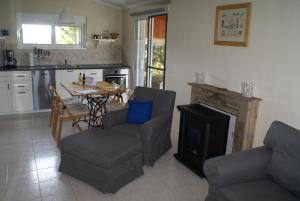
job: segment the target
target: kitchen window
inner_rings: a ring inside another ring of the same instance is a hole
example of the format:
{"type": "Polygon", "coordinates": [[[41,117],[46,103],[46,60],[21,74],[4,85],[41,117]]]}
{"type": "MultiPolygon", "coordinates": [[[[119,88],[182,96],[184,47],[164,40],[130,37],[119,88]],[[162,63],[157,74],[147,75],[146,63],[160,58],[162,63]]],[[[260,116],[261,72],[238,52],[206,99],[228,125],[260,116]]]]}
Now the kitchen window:
{"type": "Polygon", "coordinates": [[[86,48],[86,17],[79,16],[75,16],[75,24],[58,24],[58,15],[39,14],[31,13],[23,13],[19,12],[17,15],[17,24],[18,46],[19,49],[24,49],[36,47],[52,49],[79,49],[86,48]]]}
{"type": "Polygon", "coordinates": [[[26,24],[22,24],[22,39],[24,44],[46,44],[50,45],[51,43],[52,32],[51,29],[51,25],[42,25],[26,24]]]}
{"type": "Polygon", "coordinates": [[[55,43],[59,45],[79,45],[83,42],[81,41],[82,37],[82,30],[80,26],[55,26],[55,37],[56,41],[55,43]]]}

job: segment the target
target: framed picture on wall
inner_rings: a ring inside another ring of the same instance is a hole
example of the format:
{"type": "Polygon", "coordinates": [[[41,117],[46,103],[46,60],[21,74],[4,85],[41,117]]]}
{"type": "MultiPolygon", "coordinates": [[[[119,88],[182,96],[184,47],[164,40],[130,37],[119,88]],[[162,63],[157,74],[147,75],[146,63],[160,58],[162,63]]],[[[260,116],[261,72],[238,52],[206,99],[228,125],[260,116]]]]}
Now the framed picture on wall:
{"type": "Polygon", "coordinates": [[[216,7],[215,31],[214,40],[214,45],[236,46],[247,47],[248,45],[249,29],[250,25],[251,9],[251,3],[244,3],[240,4],[235,4],[219,6],[216,7]]]}

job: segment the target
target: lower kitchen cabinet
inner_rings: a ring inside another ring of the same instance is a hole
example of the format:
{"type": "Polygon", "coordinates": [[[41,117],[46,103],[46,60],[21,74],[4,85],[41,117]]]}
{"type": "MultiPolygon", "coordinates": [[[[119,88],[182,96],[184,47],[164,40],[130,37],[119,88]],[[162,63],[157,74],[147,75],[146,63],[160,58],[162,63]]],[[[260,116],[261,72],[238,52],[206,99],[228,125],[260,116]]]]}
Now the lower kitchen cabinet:
{"type": "MultiPolygon", "coordinates": [[[[33,93],[32,84],[33,86],[32,77],[32,71],[2,71],[0,74],[0,113],[7,113],[29,111],[34,111],[33,107],[33,93]]],[[[68,83],[77,82],[79,77],[79,73],[89,76],[93,77],[95,81],[103,81],[103,69],[72,69],[68,70],[55,70],[56,84],[56,89],[60,96],[64,99],[69,99],[73,97],[61,86],[61,83],[68,83]]]]}
{"type": "Polygon", "coordinates": [[[1,100],[0,109],[0,113],[20,112],[23,111],[32,111],[33,109],[32,85],[31,72],[29,71],[14,71],[12,72],[0,72],[0,102],[1,100]]]}
{"type": "MultiPolygon", "coordinates": [[[[0,108],[0,112],[8,112],[12,111],[12,103],[11,82],[4,81],[4,82],[0,80],[0,103],[1,101],[0,108]]],[[[1,80],[1,76],[0,78],[1,80]]]]}
{"type": "Polygon", "coordinates": [[[62,99],[71,99],[72,97],[68,91],[66,91],[66,89],[62,87],[61,83],[71,83],[78,80],[79,74],[78,76],[77,70],[56,70],[55,74],[56,78],[56,90],[58,94],[59,94],[62,99]]]}
{"type": "Polygon", "coordinates": [[[12,89],[12,105],[13,111],[24,111],[33,110],[33,99],[32,88],[32,84],[30,83],[25,83],[23,84],[13,84],[12,89]]]}

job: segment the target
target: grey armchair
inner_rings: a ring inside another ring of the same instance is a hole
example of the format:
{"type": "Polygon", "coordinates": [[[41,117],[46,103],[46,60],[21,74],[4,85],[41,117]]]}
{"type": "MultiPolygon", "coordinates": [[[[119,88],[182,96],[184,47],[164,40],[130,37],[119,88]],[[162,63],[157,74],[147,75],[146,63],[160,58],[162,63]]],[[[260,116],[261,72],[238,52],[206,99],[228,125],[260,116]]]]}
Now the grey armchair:
{"type": "Polygon", "coordinates": [[[133,94],[132,99],[140,101],[146,101],[150,100],[153,101],[152,116],[151,120],[141,125],[135,124],[126,123],[128,109],[124,109],[119,111],[110,112],[103,118],[104,130],[110,130],[110,133],[123,133],[127,135],[135,137],[141,140],[143,149],[143,165],[153,165],[156,160],[164,153],[171,148],[171,143],[170,136],[173,113],[175,101],[176,93],[173,91],[153,89],[149,88],[141,87],[136,87],[133,94]]]}
{"type": "Polygon", "coordinates": [[[204,172],[207,177],[209,185],[209,192],[206,201],[293,201],[300,201],[300,131],[280,122],[274,121],[271,126],[264,141],[264,146],[247,151],[236,153],[230,155],[213,158],[206,161],[204,165],[204,172]]]}
{"type": "Polygon", "coordinates": [[[133,99],[138,100],[153,100],[152,119],[143,124],[132,124],[126,123],[127,115],[127,109],[108,113],[103,119],[104,129],[95,128],[69,136],[63,139],[61,143],[61,162],[59,168],[60,171],[86,182],[94,186],[98,189],[105,193],[113,193],[126,184],[143,174],[143,165],[153,165],[156,160],[171,147],[170,133],[175,99],[175,92],[138,87],[134,91],[133,99]]]}

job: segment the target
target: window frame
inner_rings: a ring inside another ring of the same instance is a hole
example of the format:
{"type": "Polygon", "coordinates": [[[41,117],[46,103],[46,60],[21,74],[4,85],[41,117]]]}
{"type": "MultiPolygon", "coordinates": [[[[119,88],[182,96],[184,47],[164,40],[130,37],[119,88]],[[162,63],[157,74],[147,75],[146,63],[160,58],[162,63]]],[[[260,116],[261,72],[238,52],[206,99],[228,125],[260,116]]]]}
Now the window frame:
{"type": "Polygon", "coordinates": [[[86,49],[87,47],[87,28],[86,17],[82,16],[74,16],[75,22],[76,23],[68,24],[64,24],[58,23],[58,15],[41,14],[35,13],[27,13],[17,12],[16,16],[17,22],[17,45],[18,49],[31,49],[35,47],[49,49],[86,49]],[[51,27],[51,44],[24,44],[23,41],[23,33],[22,26],[23,24],[44,25],[50,25],[51,27]],[[81,27],[81,44],[77,45],[56,44],[56,40],[55,29],[56,26],[72,26],[81,27]]]}

